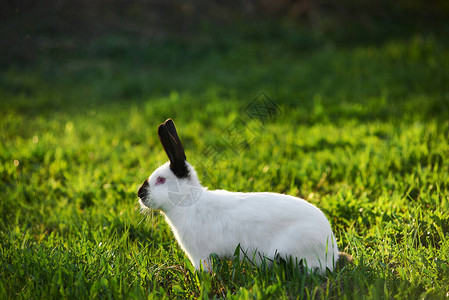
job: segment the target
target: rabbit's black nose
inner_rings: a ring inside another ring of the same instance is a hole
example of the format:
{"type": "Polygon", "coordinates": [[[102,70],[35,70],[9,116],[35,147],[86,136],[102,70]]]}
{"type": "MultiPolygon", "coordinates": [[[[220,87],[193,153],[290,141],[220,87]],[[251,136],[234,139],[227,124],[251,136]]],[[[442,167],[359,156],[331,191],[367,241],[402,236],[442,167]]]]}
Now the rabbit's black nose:
{"type": "Polygon", "coordinates": [[[148,194],[148,190],[147,189],[149,186],[148,180],[149,179],[145,180],[141,187],[139,188],[138,192],[138,196],[140,199],[144,199],[148,194]]]}

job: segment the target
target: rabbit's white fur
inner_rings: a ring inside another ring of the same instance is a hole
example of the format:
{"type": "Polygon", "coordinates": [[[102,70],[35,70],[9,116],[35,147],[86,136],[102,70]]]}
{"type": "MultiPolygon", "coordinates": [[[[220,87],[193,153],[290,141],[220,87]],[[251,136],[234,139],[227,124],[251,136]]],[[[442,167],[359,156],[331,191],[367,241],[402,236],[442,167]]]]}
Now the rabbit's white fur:
{"type": "Polygon", "coordinates": [[[272,259],[277,255],[286,258],[290,257],[304,260],[307,267],[312,270],[317,268],[323,274],[327,268],[332,271],[339,256],[337,244],[329,223],[323,212],[316,207],[302,199],[287,195],[274,193],[242,193],[219,190],[209,190],[201,186],[194,168],[186,162],[188,176],[184,178],[178,178],[171,169],[169,163],[162,165],[147,179],[147,185],[142,187],[147,193],[141,196],[140,204],[150,208],[161,210],[174,233],[177,240],[196,269],[200,269],[201,261],[208,265],[210,254],[214,253],[221,257],[232,257],[236,248],[240,243],[241,248],[251,259],[255,253],[256,263],[260,261],[260,255],[272,259]],[[165,183],[157,184],[158,177],[165,178],[165,183]]]}

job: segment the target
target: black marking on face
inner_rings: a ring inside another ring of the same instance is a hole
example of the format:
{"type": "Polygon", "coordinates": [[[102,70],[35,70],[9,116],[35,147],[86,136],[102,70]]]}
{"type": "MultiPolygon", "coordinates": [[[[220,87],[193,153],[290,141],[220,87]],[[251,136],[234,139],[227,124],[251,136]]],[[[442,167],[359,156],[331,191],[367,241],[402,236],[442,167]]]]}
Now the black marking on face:
{"type": "Polygon", "coordinates": [[[148,189],[149,185],[148,180],[149,179],[145,180],[141,186],[138,191],[138,197],[142,200],[146,198],[148,194],[148,189]]]}

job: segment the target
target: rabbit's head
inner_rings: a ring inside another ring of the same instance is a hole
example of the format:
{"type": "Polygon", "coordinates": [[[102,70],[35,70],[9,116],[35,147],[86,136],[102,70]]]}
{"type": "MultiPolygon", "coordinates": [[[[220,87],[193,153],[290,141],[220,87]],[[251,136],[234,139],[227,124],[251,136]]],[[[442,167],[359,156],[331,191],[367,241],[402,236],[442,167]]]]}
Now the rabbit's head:
{"type": "Polygon", "coordinates": [[[138,191],[138,195],[141,205],[148,208],[155,209],[159,209],[166,212],[174,207],[186,207],[195,204],[199,199],[203,190],[194,169],[186,160],[184,149],[178,135],[173,121],[169,118],[165,123],[161,124],[158,129],[158,135],[161,143],[170,161],[166,163],[154,171],[144,182],[138,191]]]}

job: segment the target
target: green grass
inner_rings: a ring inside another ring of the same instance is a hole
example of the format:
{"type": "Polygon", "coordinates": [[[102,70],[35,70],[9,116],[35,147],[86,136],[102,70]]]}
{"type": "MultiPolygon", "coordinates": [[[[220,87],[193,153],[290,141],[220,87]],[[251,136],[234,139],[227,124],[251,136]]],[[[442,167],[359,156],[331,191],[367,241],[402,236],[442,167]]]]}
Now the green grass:
{"type": "Polygon", "coordinates": [[[343,45],[306,33],[275,29],[265,34],[223,32],[210,39],[206,34],[193,41],[144,41],[118,36],[110,36],[67,50],[57,38],[54,45],[29,65],[11,65],[0,72],[0,215],[0,298],[150,298],[154,297],[317,298],[377,299],[396,298],[448,298],[449,288],[449,45],[433,34],[417,34],[410,37],[386,39],[380,43],[343,45]],[[247,262],[214,260],[214,273],[196,273],[176,242],[163,218],[156,213],[147,218],[139,213],[136,192],[141,182],[159,165],[167,160],[156,134],[157,125],[169,117],[175,120],[189,160],[196,167],[203,184],[211,188],[241,191],[272,191],[303,197],[323,210],[331,222],[341,249],[353,255],[354,263],[327,276],[305,275],[298,269],[280,265],[272,269],[256,268],[247,262]],[[225,146],[219,155],[205,153],[209,144],[219,145],[221,131],[239,117],[248,122],[250,127],[244,134],[250,143],[236,152],[225,146]],[[279,115],[261,127],[243,112],[260,91],[265,91],[280,108],[279,115]]]}

